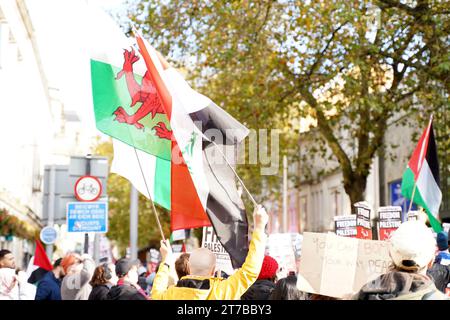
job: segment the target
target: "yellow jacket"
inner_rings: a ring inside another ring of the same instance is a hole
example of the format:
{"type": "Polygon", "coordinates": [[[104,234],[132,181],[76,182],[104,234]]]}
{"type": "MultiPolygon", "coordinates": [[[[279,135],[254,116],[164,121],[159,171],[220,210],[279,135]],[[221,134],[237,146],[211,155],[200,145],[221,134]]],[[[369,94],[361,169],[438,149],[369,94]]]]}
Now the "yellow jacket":
{"type": "Polygon", "coordinates": [[[154,300],[238,300],[256,280],[260,272],[262,266],[267,236],[264,231],[256,230],[252,234],[252,239],[249,246],[249,251],[245,261],[241,268],[227,279],[219,278],[194,276],[190,275],[181,278],[177,285],[168,288],[169,271],[169,267],[162,263],[154,280],[151,296],[154,300]]]}

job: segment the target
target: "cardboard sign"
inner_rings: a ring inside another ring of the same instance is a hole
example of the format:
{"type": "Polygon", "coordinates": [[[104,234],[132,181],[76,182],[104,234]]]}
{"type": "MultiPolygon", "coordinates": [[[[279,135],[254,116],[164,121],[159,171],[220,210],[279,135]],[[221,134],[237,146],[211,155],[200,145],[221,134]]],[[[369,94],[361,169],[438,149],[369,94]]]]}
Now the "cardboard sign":
{"type": "Polygon", "coordinates": [[[335,225],[335,231],[336,235],[346,237],[356,237],[357,233],[356,222],[356,215],[346,215],[344,216],[338,216],[334,217],[335,225]]]}
{"type": "Polygon", "coordinates": [[[357,233],[356,237],[359,239],[372,239],[371,219],[371,215],[372,209],[367,202],[359,202],[354,204],[355,211],[356,215],[356,223],[357,233]]]}
{"type": "Polygon", "coordinates": [[[302,254],[299,271],[297,286],[299,290],[338,298],[343,298],[357,293],[363,285],[384,273],[386,273],[391,262],[388,251],[389,242],[385,241],[363,240],[352,238],[338,236],[331,233],[327,234],[305,232],[304,236],[302,254]]]}
{"type": "Polygon", "coordinates": [[[283,270],[287,273],[291,271],[297,272],[296,261],[296,249],[295,249],[291,233],[276,233],[269,235],[267,245],[267,254],[274,258],[278,262],[279,270],[283,270]]]}
{"type": "Polygon", "coordinates": [[[392,233],[399,227],[402,222],[402,208],[399,206],[388,206],[384,207],[380,207],[378,210],[379,219],[378,228],[378,240],[385,240],[389,239],[392,233]]]}
{"type": "Polygon", "coordinates": [[[219,241],[214,231],[213,227],[203,227],[202,247],[208,249],[213,252],[216,256],[216,269],[219,269],[229,275],[233,274],[234,270],[232,266],[230,256],[219,241]]]}

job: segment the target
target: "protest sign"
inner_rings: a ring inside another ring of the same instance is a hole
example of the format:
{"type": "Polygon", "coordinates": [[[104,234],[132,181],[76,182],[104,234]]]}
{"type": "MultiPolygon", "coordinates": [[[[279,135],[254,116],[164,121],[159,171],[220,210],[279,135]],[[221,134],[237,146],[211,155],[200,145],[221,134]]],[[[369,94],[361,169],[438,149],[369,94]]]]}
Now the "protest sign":
{"type": "Polygon", "coordinates": [[[402,222],[402,208],[399,206],[385,206],[378,209],[379,220],[378,227],[378,240],[385,240],[389,239],[392,233],[399,227],[402,222]]]}
{"type": "Polygon", "coordinates": [[[161,257],[160,252],[156,249],[152,248],[148,251],[147,256],[147,262],[150,263],[151,267],[151,270],[148,271],[152,272],[156,272],[157,267],[161,259],[161,257]]]}
{"type": "Polygon", "coordinates": [[[357,232],[356,237],[360,239],[372,239],[371,219],[371,215],[372,209],[367,202],[358,202],[354,204],[356,216],[356,226],[357,232]]]}
{"type": "Polygon", "coordinates": [[[219,241],[215,232],[212,226],[203,228],[202,245],[203,248],[206,248],[213,252],[216,256],[216,268],[230,275],[234,273],[234,270],[232,266],[230,256],[219,241]]]}
{"type": "Polygon", "coordinates": [[[419,211],[411,211],[408,213],[407,220],[407,221],[418,220],[419,220],[419,211]]]}
{"type": "Polygon", "coordinates": [[[268,239],[267,246],[267,254],[274,258],[278,262],[279,270],[283,270],[288,273],[291,271],[297,272],[296,261],[296,254],[292,237],[291,233],[277,233],[273,234],[270,234],[268,239]]]}
{"type": "Polygon", "coordinates": [[[335,225],[335,231],[336,235],[346,237],[356,237],[357,233],[356,224],[356,215],[346,215],[344,216],[338,216],[334,217],[335,225]]]}
{"type": "Polygon", "coordinates": [[[299,290],[338,298],[343,298],[356,293],[363,285],[384,273],[386,273],[391,262],[388,251],[389,242],[384,241],[364,240],[355,238],[341,237],[331,233],[327,234],[305,232],[304,236],[302,252],[302,257],[299,270],[297,286],[299,290]]]}
{"type": "Polygon", "coordinates": [[[443,223],[442,226],[444,232],[448,234],[448,233],[450,229],[450,223],[443,223]]]}

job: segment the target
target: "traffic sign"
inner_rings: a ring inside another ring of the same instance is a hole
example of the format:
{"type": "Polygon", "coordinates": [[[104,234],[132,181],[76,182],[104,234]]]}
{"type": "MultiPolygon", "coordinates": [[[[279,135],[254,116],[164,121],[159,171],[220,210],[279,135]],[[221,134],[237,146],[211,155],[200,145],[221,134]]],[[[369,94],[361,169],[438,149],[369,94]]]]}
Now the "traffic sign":
{"type": "Polygon", "coordinates": [[[58,236],[58,234],[55,228],[51,226],[47,226],[43,228],[40,233],[40,238],[43,243],[46,244],[51,245],[49,244],[54,244],[58,236]]]}
{"type": "Polygon", "coordinates": [[[67,205],[67,220],[68,232],[81,232],[85,233],[89,232],[100,233],[106,233],[108,230],[108,206],[107,202],[69,202],[67,205]]]}
{"type": "Polygon", "coordinates": [[[102,192],[102,186],[101,182],[97,177],[91,176],[82,176],[76,181],[74,189],[75,191],[75,197],[80,201],[87,201],[85,202],[95,201],[99,198],[102,192]]]}

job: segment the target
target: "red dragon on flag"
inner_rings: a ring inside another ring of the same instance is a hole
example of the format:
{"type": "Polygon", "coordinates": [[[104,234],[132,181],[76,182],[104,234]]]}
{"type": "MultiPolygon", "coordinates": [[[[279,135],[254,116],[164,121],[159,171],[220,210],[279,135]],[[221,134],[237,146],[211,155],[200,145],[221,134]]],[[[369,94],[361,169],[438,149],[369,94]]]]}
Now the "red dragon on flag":
{"type": "MultiPolygon", "coordinates": [[[[159,98],[155,87],[147,70],[145,73],[142,80],[142,84],[139,84],[135,78],[133,71],[133,64],[139,60],[139,56],[136,55],[134,50],[132,47],[131,51],[124,49],[124,61],[122,70],[117,74],[116,79],[117,80],[121,79],[124,74],[125,76],[128,90],[132,101],[129,107],[134,107],[138,102],[142,103],[138,110],[133,115],[128,115],[121,105],[112,113],[116,116],[115,120],[121,123],[125,123],[129,125],[133,125],[139,129],[144,129],[144,125],[138,122],[149,114],[154,118],[157,113],[165,114],[163,107],[159,98]]],[[[169,130],[163,122],[159,122],[154,128],[157,136],[161,138],[170,140],[172,136],[172,131],[169,130]]]]}

